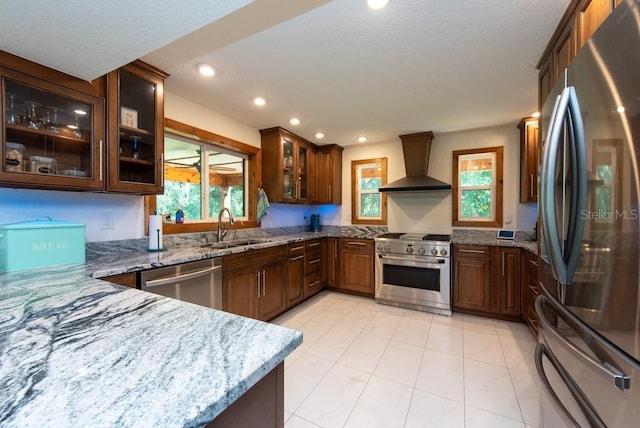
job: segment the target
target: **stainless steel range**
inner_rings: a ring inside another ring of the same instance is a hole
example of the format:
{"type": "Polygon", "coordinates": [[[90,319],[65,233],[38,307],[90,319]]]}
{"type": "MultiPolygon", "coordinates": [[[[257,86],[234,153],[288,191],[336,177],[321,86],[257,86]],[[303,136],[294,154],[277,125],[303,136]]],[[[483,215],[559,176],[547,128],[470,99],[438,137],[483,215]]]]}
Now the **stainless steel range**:
{"type": "Polygon", "coordinates": [[[375,270],[375,302],[427,311],[451,316],[450,267],[450,235],[417,234],[413,233],[387,233],[374,238],[376,255],[375,270]]]}

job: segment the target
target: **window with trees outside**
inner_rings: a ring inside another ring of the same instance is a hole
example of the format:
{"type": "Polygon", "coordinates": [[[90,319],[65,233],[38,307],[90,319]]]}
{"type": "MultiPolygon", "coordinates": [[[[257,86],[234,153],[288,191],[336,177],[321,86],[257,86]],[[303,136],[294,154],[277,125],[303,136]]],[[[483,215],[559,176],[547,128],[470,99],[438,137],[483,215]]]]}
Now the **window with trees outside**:
{"type": "Polygon", "coordinates": [[[503,194],[502,190],[503,176],[503,147],[486,148],[457,151],[453,151],[453,226],[502,227],[502,209],[503,194]]]}
{"type": "MultiPolygon", "coordinates": [[[[145,211],[147,216],[154,213],[171,216],[171,222],[164,224],[164,234],[180,233],[205,232],[216,230],[219,211],[226,207],[232,212],[235,222],[234,228],[257,227],[256,216],[256,207],[258,183],[257,179],[261,174],[260,165],[259,148],[165,117],[164,162],[164,193],[160,195],[153,195],[145,197],[145,211]],[[175,224],[175,215],[178,208],[184,212],[184,224],[175,224]]],[[[222,220],[228,222],[226,212],[222,220]]]]}
{"type": "Polygon", "coordinates": [[[378,191],[381,186],[387,183],[387,158],[371,159],[351,161],[352,181],[352,224],[387,224],[387,195],[378,191]]]}

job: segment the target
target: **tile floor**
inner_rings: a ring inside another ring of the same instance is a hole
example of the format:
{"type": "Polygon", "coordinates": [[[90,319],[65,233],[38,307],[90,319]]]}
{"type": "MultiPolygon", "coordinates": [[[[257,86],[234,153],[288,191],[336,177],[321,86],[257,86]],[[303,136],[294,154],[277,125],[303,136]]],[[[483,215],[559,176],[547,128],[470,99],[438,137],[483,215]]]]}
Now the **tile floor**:
{"type": "Polygon", "coordinates": [[[285,410],[286,428],[321,427],[493,427],[538,427],[538,385],[533,362],[534,338],[523,324],[457,314],[449,317],[377,304],[371,299],[324,291],[278,318],[273,322],[304,332],[304,343],[285,360],[285,410]]]}

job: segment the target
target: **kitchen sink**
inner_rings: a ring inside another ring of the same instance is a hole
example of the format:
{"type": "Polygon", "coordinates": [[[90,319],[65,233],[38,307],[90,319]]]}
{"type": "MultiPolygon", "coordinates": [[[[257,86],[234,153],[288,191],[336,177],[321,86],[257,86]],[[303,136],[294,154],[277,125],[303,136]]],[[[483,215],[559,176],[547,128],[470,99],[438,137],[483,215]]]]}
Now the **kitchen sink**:
{"type": "Polygon", "coordinates": [[[216,242],[204,244],[200,246],[201,248],[222,249],[226,249],[236,247],[256,244],[260,243],[271,242],[267,239],[247,239],[245,240],[237,240],[225,242],[216,242]]]}

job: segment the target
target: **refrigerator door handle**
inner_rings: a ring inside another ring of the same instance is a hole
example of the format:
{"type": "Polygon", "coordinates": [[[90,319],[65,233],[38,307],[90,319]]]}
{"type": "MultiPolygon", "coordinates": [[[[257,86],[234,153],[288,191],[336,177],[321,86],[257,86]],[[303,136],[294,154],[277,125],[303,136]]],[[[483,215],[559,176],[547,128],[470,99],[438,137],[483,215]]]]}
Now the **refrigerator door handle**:
{"type": "Polygon", "coordinates": [[[561,365],[557,359],[545,344],[539,342],[535,349],[534,356],[535,364],[537,373],[543,387],[555,406],[568,423],[572,426],[579,427],[580,425],[570,413],[555,392],[544,370],[542,359],[545,356],[560,376],[571,395],[578,405],[591,427],[601,427],[606,428],[606,424],[599,416],[591,404],[571,377],[561,365]]]}
{"type": "MultiPolygon", "coordinates": [[[[563,319],[566,323],[578,333],[579,337],[583,338],[587,337],[591,339],[596,340],[586,329],[582,329],[579,325],[572,322],[565,317],[552,302],[548,301],[545,296],[539,295],[535,302],[535,309],[539,323],[545,334],[549,334],[563,346],[568,351],[575,357],[606,378],[610,378],[613,386],[622,390],[630,388],[630,377],[616,367],[611,363],[606,361],[601,362],[595,359],[567,340],[553,327],[544,314],[543,306],[548,302],[549,304],[545,306],[553,311],[558,317],[563,319]]],[[[598,354],[605,354],[605,350],[601,350],[598,354]]]]}
{"type": "Polygon", "coordinates": [[[568,102],[564,91],[556,99],[550,119],[547,135],[547,142],[544,148],[541,176],[541,186],[539,198],[541,210],[542,234],[550,265],[555,278],[560,281],[566,277],[562,255],[560,236],[556,214],[556,199],[555,169],[560,141],[560,136],[563,126],[562,118],[568,102]]]}
{"type": "Polygon", "coordinates": [[[549,125],[548,141],[545,147],[543,160],[541,193],[540,197],[544,238],[554,276],[563,284],[571,284],[579,259],[584,227],[584,219],[582,212],[586,205],[587,196],[586,153],[583,124],[577,97],[574,87],[566,87],[556,101],[549,125]],[[568,126],[569,152],[571,159],[571,187],[568,229],[566,247],[562,247],[562,237],[560,232],[556,215],[556,167],[558,159],[558,151],[561,141],[561,134],[564,128],[566,116],[568,126]]]}

